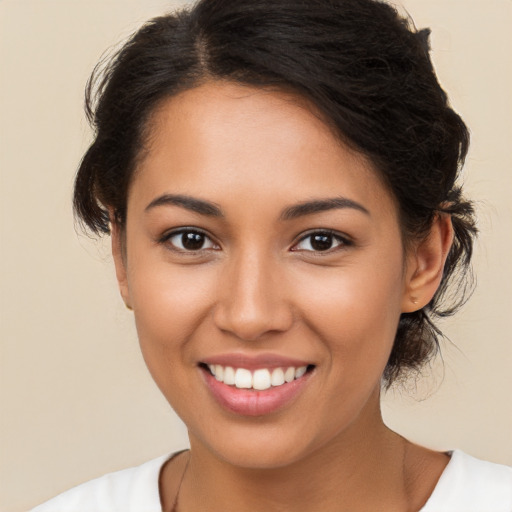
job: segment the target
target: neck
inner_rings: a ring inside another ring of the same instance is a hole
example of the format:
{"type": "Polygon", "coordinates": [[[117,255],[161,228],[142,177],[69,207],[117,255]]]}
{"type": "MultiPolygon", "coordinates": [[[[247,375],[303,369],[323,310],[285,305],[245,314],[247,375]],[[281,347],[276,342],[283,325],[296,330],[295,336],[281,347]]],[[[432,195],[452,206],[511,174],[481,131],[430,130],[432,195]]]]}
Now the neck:
{"type": "MultiPolygon", "coordinates": [[[[193,512],[207,509],[211,512],[240,509],[248,512],[265,510],[272,511],[292,511],[297,512],[315,510],[331,512],[379,510],[384,511],[410,510],[413,502],[406,469],[409,443],[385,427],[379,413],[378,420],[358,422],[321,448],[284,467],[258,469],[235,466],[219,458],[191,434],[190,460],[180,492],[178,509],[193,512]]],[[[423,503],[421,499],[414,506],[418,510],[423,503]]]]}

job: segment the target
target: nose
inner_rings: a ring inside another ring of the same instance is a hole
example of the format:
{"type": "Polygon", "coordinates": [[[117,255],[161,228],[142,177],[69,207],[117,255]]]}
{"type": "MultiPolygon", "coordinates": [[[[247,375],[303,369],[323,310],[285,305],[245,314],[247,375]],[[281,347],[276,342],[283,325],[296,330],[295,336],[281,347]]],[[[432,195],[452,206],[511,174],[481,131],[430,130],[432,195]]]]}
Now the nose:
{"type": "Polygon", "coordinates": [[[236,260],[227,264],[219,285],[222,291],[219,295],[220,299],[216,304],[213,316],[216,326],[223,331],[231,333],[241,340],[252,341],[259,339],[270,333],[284,332],[290,328],[293,322],[293,314],[291,304],[286,300],[287,288],[284,282],[282,269],[267,255],[249,250],[249,254],[240,255],[236,260]]]}

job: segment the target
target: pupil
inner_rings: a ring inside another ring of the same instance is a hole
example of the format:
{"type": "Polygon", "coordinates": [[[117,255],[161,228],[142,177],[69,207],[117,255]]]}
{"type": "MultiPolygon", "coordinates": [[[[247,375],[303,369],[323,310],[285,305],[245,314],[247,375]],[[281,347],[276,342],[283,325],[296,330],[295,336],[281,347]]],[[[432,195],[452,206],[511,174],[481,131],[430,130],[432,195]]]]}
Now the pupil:
{"type": "Polygon", "coordinates": [[[183,247],[189,250],[197,250],[201,249],[204,243],[204,235],[197,233],[189,232],[187,233],[183,233],[182,238],[182,243],[183,247]]]}
{"type": "Polygon", "coordinates": [[[332,245],[332,235],[324,234],[317,234],[312,236],[311,244],[312,248],[318,251],[324,251],[330,249],[332,245]]]}

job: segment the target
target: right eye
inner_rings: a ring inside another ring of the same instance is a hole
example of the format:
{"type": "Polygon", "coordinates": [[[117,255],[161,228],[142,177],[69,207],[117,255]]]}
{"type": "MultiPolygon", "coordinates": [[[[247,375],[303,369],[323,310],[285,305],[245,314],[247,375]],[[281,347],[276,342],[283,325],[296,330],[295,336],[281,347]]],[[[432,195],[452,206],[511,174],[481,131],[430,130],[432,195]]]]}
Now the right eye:
{"type": "Polygon", "coordinates": [[[190,229],[181,229],[181,230],[169,232],[161,239],[162,243],[169,244],[173,250],[184,252],[196,252],[211,249],[218,249],[218,247],[206,234],[201,231],[190,229]]]}

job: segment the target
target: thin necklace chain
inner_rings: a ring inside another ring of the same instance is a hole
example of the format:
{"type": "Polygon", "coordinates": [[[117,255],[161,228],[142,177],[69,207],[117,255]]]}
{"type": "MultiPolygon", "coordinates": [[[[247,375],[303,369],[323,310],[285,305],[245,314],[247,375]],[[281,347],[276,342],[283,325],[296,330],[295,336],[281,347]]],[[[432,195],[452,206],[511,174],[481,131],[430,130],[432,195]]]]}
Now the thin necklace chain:
{"type": "Polygon", "coordinates": [[[170,512],[177,512],[178,510],[177,508],[181,489],[183,481],[189,465],[190,459],[190,453],[189,451],[189,455],[179,483],[175,498],[171,510],[170,508],[170,512]]]}
{"type": "MultiPolygon", "coordinates": [[[[190,449],[189,451],[189,455],[179,483],[175,498],[171,508],[169,512],[178,512],[178,506],[181,488],[189,465],[190,459],[190,449]]],[[[405,461],[402,462],[402,466],[404,469],[405,465],[405,461]]],[[[405,460],[405,451],[403,456],[405,460]]]]}

